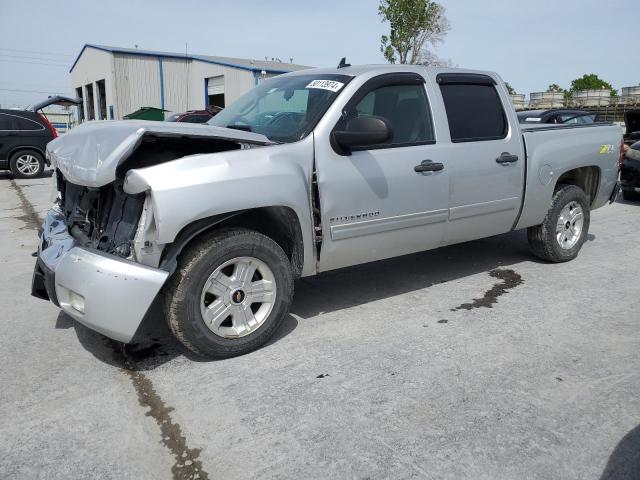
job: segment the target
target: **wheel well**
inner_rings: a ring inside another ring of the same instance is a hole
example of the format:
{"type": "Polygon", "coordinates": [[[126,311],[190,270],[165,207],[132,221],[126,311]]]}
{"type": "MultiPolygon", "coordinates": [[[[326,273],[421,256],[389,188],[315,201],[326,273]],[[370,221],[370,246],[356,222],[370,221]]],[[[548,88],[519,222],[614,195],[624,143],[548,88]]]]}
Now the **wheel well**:
{"type": "Polygon", "coordinates": [[[245,228],[259,232],[275,241],[283,250],[290,260],[293,271],[295,277],[300,277],[303,268],[304,254],[302,232],[297,215],[291,208],[283,206],[269,206],[237,212],[226,215],[221,215],[198,221],[184,228],[178,235],[161,262],[161,268],[165,268],[171,271],[175,268],[175,262],[182,251],[190,244],[202,236],[220,228],[238,227],[245,228]]]}
{"type": "Polygon", "coordinates": [[[574,185],[579,187],[586,193],[589,198],[590,204],[594,201],[596,196],[600,178],[600,168],[596,166],[587,166],[573,169],[563,173],[559,178],[556,184],[555,190],[557,190],[561,184],[564,185],[574,185]]]}
{"type": "Polygon", "coordinates": [[[20,151],[29,151],[37,153],[42,156],[43,162],[45,159],[45,154],[39,148],[31,146],[18,146],[20,147],[16,147],[10,151],[8,157],[7,155],[8,160],[12,158],[14,154],[20,151]]]}

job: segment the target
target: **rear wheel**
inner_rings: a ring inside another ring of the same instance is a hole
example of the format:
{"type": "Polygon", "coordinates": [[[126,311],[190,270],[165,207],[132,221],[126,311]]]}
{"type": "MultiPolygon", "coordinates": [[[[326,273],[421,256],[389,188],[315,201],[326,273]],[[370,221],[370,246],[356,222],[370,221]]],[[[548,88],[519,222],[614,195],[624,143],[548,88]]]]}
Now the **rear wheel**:
{"type": "Polygon", "coordinates": [[[10,169],[16,178],[35,178],[41,175],[44,170],[44,159],[38,152],[26,150],[18,151],[13,154],[10,159],[10,169]]]}
{"type": "Polygon", "coordinates": [[[588,200],[584,191],[579,187],[572,185],[561,185],[555,192],[550,208],[542,224],[528,228],[527,232],[530,245],[534,254],[540,258],[552,262],[564,262],[574,259],[578,254],[586,238],[590,222],[590,213],[588,200]]]}
{"type": "Polygon", "coordinates": [[[293,293],[293,275],[289,260],[280,246],[269,238],[259,233],[244,229],[230,229],[217,232],[198,241],[186,250],[181,258],[178,269],[170,281],[166,293],[166,307],[168,323],[175,336],[189,349],[200,355],[212,358],[224,358],[247,353],[265,344],[277,330],[288,313],[293,293]]]}

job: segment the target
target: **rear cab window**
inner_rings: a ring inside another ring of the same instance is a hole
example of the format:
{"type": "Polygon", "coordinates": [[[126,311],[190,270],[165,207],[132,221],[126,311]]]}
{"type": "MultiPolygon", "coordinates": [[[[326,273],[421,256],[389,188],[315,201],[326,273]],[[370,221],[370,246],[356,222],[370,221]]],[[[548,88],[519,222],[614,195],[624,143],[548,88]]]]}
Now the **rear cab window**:
{"type": "Polygon", "coordinates": [[[437,77],[446,110],[452,143],[479,141],[486,141],[502,139],[506,137],[508,132],[508,123],[501,99],[496,89],[495,81],[487,75],[473,74],[439,74],[437,77]]]}

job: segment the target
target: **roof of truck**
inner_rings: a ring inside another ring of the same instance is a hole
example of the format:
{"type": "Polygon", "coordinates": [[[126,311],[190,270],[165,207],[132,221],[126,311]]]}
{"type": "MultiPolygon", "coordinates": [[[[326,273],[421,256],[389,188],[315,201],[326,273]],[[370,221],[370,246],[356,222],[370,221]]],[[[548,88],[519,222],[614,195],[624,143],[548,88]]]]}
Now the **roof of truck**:
{"type": "Polygon", "coordinates": [[[396,72],[404,70],[418,72],[426,70],[435,74],[440,73],[467,73],[487,75],[496,79],[501,79],[495,72],[488,71],[446,67],[439,67],[420,65],[394,64],[366,64],[364,65],[356,65],[339,68],[335,67],[331,68],[315,68],[290,72],[285,75],[308,75],[319,74],[342,75],[356,76],[374,74],[382,74],[392,72],[396,72]]]}

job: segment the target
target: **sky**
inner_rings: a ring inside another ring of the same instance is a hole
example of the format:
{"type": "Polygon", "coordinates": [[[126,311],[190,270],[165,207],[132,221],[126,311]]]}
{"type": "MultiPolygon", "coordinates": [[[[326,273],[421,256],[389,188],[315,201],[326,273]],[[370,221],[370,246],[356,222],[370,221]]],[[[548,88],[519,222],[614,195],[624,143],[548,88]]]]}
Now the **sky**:
{"type": "MultiPolygon", "coordinates": [[[[377,12],[378,0],[328,0],[316,1],[294,0],[217,0],[61,0],[54,2],[47,0],[0,0],[0,106],[5,107],[23,106],[42,99],[51,94],[70,94],[69,67],[85,43],[168,51],[193,53],[261,59],[275,57],[310,66],[335,66],[343,55],[353,64],[385,62],[380,50],[380,36],[388,32],[388,24],[383,24],[377,12]]],[[[633,24],[640,16],[640,2],[636,0],[484,0],[441,0],[451,25],[450,31],[435,53],[461,67],[496,71],[520,93],[543,91],[553,82],[567,88],[572,80],[586,73],[595,73],[618,89],[640,84],[640,69],[630,53],[640,44],[640,28],[633,24]]]]}

